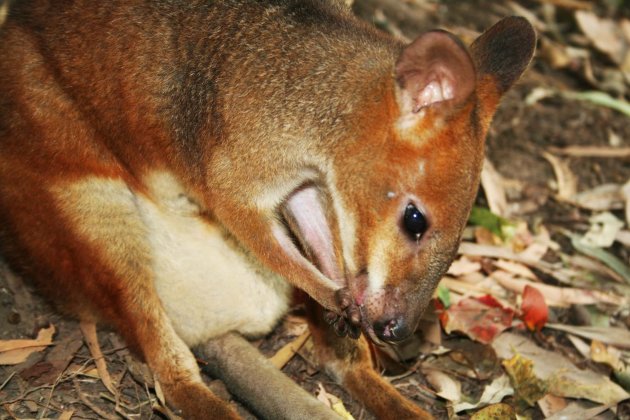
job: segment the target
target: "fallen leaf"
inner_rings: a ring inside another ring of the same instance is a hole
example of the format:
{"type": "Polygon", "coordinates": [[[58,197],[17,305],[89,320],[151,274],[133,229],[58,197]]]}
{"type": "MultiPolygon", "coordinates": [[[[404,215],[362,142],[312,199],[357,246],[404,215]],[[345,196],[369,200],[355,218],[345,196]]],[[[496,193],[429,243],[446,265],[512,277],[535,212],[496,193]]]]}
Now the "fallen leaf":
{"type": "MultiPolygon", "coordinates": [[[[557,353],[542,349],[526,337],[508,332],[504,332],[496,338],[492,345],[499,357],[509,360],[508,366],[512,369],[511,378],[514,374],[519,379],[522,375],[526,391],[532,386],[532,393],[526,393],[530,401],[538,396],[537,391],[545,387],[547,392],[559,396],[570,398],[582,398],[604,404],[615,404],[630,397],[626,391],[607,377],[588,369],[580,370],[565,357],[557,353]],[[542,386],[535,381],[542,381],[542,386]],[[528,362],[518,359],[526,359],[528,362]]],[[[519,387],[518,383],[513,383],[515,390],[519,393],[519,387]]]]}
{"type": "Polygon", "coordinates": [[[609,212],[599,213],[589,218],[590,228],[579,240],[583,246],[605,248],[610,247],[614,242],[618,233],[625,224],[609,212]]]}
{"type": "Polygon", "coordinates": [[[600,18],[592,12],[586,11],[576,11],[575,16],[576,20],[581,30],[598,50],[605,53],[619,65],[623,64],[626,59],[627,50],[628,48],[625,37],[620,26],[610,19],[600,18]]]}
{"type": "Polygon", "coordinates": [[[578,193],[574,196],[573,201],[579,207],[594,211],[605,211],[623,208],[624,201],[621,186],[617,184],[603,184],[589,190],[578,193]]]}
{"type": "MultiPolygon", "coordinates": [[[[514,395],[514,390],[510,383],[510,378],[504,374],[494,380],[484,388],[482,395],[476,403],[462,402],[453,405],[454,412],[458,412],[466,410],[473,409],[488,404],[494,404],[490,407],[500,405],[502,404],[496,404],[500,402],[507,396],[514,395]]],[[[482,417],[485,415],[478,412],[470,418],[480,419],[485,418],[493,418],[491,417],[482,417]]],[[[502,416],[501,416],[496,418],[507,418],[502,416]]]]}
{"type": "Polygon", "coordinates": [[[481,175],[481,185],[484,191],[488,206],[491,212],[497,215],[505,217],[508,216],[507,211],[508,206],[507,201],[503,178],[501,174],[496,170],[494,166],[488,158],[485,158],[481,175]]]}
{"type": "Polygon", "coordinates": [[[577,192],[577,179],[575,175],[571,170],[567,162],[548,152],[544,151],[543,150],[542,155],[552,166],[556,178],[557,186],[557,195],[559,199],[570,202],[577,192]]]}
{"type": "Polygon", "coordinates": [[[579,419],[591,419],[598,418],[597,416],[610,408],[612,405],[599,405],[595,407],[592,407],[581,402],[572,402],[563,409],[557,412],[553,415],[545,419],[548,420],[556,420],[579,419]]]}
{"type": "Polygon", "coordinates": [[[75,328],[60,329],[56,338],[55,345],[45,354],[45,361],[41,362],[46,364],[47,367],[46,372],[42,372],[31,379],[30,383],[35,386],[54,383],[55,381],[69,365],[79,349],[83,344],[80,331],[75,328]]]}
{"type": "Polygon", "coordinates": [[[626,116],[630,116],[630,103],[621,99],[616,99],[606,93],[598,91],[588,91],[584,92],[564,92],[562,95],[566,98],[576,100],[581,100],[590,102],[596,105],[607,107],[613,109],[626,115],[626,116]]]}
{"type": "Polygon", "coordinates": [[[503,365],[511,380],[511,382],[515,390],[515,394],[529,405],[532,406],[541,398],[546,394],[546,386],[544,382],[534,374],[533,362],[517,353],[510,359],[504,361],[503,365]]]}
{"type": "Polygon", "coordinates": [[[64,410],[60,415],[58,418],[58,420],[71,420],[72,417],[74,413],[74,410],[64,410]]]}
{"type": "Polygon", "coordinates": [[[33,339],[0,340],[0,365],[14,365],[24,362],[31,353],[43,351],[48,346],[52,344],[52,338],[55,332],[55,327],[51,324],[50,326],[39,330],[37,338],[33,339]]]}
{"type": "Polygon", "coordinates": [[[613,347],[609,347],[605,345],[601,342],[597,340],[592,340],[590,350],[591,359],[596,362],[605,364],[609,366],[616,371],[622,370],[624,366],[620,359],[620,352],[613,347]]]}
{"type": "Polygon", "coordinates": [[[422,371],[426,379],[436,392],[437,395],[451,402],[459,402],[461,399],[461,383],[445,373],[436,369],[424,368],[422,371]]]}
{"type": "Polygon", "coordinates": [[[626,349],[630,349],[630,333],[627,329],[615,327],[576,326],[561,324],[547,324],[546,327],[562,331],[592,340],[597,340],[607,344],[626,349]]]}
{"type": "Polygon", "coordinates": [[[331,409],[340,416],[344,419],[349,420],[354,420],[353,416],[348,412],[343,403],[339,398],[327,392],[321,383],[318,383],[319,389],[317,393],[317,399],[331,409]]]}
{"type": "Polygon", "coordinates": [[[560,397],[550,394],[546,394],[543,398],[539,399],[537,403],[543,413],[544,417],[547,418],[562,410],[567,407],[567,402],[565,398],[560,397]]]}
{"type": "Polygon", "coordinates": [[[452,306],[442,314],[441,319],[443,327],[448,334],[454,331],[462,332],[471,338],[482,343],[490,343],[500,333],[511,326],[514,313],[511,309],[505,308],[495,299],[492,296],[487,295],[477,298],[468,298],[464,299],[452,306]]]}
{"type": "Polygon", "coordinates": [[[448,269],[447,274],[457,277],[474,272],[477,272],[481,270],[481,263],[474,261],[472,261],[464,255],[458,259],[454,261],[448,269]]]}
{"type": "Polygon", "coordinates": [[[545,297],[547,305],[552,306],[565,307],[574,304],[586,305],[598,303],[606,303],[620,306],[627,303],[627,298],[604,292],[597,290],[589,290],[577,288],[559,287],[541,283],[537,283],[524,279],[516,278],[510,273],[498,270],[491,274],[502,286],[514,292],[522,294],[526,286],[536,287],[545,297]]]}
{"type": "Polygon", "coordinates": [[[515,262],[504,260],[498,260],[493,263],[498,268],[518,276],[532,280],[538,280],[537,276],[533,272],[533,271],[523,264],[515,262]]]}
{"type": "Polygon", "coordinates": [[[472,420],[492,420],[499,419],[512,420],[516,420],[517,416],[515,410],[510,405],[501,403],[491,405],[480,410],[474,414],[469,418],[472,420]]]}
{"type": "Polygon", "coordinates": [[[450,292],[448,288],[443,285],[440,284],[437,289],[437,295],[444,308],[449,308],[451,305],[450,292]]]}
{"type": "Polygon", "coordinates": [[[530,331],[540,331],[546,323],[548,319],[548,308],[545,302],[545,300],[541,292],[535,286],[526,285],[523,291],[521,309],[521,317],[527,327],[530,331]]]}
{"type": "Polygon", "coordinates": [[[581,236],[569,233],[565,233],[571,240],[571,244],[577,251],[596,259],[597,259],[612,269],[624,278],[624,279],[630,285],[630,267],[614,255],[600,248],[587,246],[583,245],[580,241],[581,236]]]}

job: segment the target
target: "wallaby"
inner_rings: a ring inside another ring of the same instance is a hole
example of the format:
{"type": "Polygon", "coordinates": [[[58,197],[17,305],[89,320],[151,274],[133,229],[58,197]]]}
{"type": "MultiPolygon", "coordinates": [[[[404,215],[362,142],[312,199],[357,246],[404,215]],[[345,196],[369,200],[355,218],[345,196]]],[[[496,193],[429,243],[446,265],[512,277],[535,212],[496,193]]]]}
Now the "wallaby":
{"type": "MultiPolygon", "coordinates": [[[[372,369],[366,340],[396,342],[411,334],[443,273],[452,261],[478,187],[487,129],[501,97],[530,63],[537,37],[527,20],[509,16],[484,33],[468,48],[447,31],[429,31],[407,45],[355,18],[340,2],[309,0],[112,0],[105,2],[81,0],[25,0],[12,2],[0,35],[0,239],[2,254],[13,270],[29,280],[73,317],[112,325],[151,368],[170,404],[186,418],[237,418],[236,411],[205,388],[190,347],[232,338],[261,336],[269,332],[289,309],[294,286],[312,298],[308,311],[316,352],[322,367],[379,418],[429,418],[430,414],[406,399],[372,369]]],[[[272,416],[300,416],[288,407],[272,416]]]]}

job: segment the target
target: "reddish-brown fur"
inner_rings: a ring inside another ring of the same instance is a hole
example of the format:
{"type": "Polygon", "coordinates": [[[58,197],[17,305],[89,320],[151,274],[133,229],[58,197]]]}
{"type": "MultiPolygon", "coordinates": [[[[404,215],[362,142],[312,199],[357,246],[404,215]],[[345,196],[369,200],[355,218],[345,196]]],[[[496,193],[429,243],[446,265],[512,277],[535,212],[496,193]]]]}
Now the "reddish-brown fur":
{"type": "MultiPolygon", "coordinates": [[[[475,195],[482,163],[484,136],[501,95],[517,79],[531,58],[536,37],[524,19],[505,19],[477,40],[469,52],[449,35],[434,32],[407,47],[356,19],[338,3],[312,0],[232,1],[181,1],[115,0],[108,2],[34,0],[14,2],[0,34],[4,52],[0,65],[0,247],[10,265],[73,316],[111,323],[155,372],[169,401],[190,418],[233,418],[237,415],[204,387],[192,356],[167,313],[167,303],[157,293],[147,209],[164,204],[162,190],[149,180],[157,173],[173,177],[190,207],[198,210],[194,220],[221,230],[230,249],[238,249],[339,315],[337,330],[349,318],[374,339],[376,324],[401,319],[407,334],[413,329],[441,275],[450,264],[475,195]],[[313,258],[295,222],[281,208],[297,188],[315,186],[333,242],[331,257],[343,278],[326,278],[305,258],[292,256],[278,240],[274,229],[287,229],[307,257],[313,258]],[[414,241],[403,233],[401,213],[409,199],[425,210],[430,228],[414,241]],[[426,85],[433,80],[448,84],[432,96],[426,85]],[[386,272],[386,278],[374,278],[377,270],[386,272]],[[348,232],[353,232],[353,246],[348,245],[348,232]]],[[[372,370],[365,341],[336,337],[311,302],[311,326],[321,363],[380,418],[428,418],[428,414],[404,399],[372,370]]]]}

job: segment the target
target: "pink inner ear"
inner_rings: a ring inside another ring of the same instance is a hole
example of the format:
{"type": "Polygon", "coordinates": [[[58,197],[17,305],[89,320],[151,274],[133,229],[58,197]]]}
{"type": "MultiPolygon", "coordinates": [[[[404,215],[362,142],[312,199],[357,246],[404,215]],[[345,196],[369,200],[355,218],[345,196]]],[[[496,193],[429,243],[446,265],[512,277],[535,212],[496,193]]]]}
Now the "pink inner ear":
{"type": "Polygon", "coordinates": [[[325,276],[340,283],[342,278],[341,273],[336,261],[333,242],[332,234],[327,221],[324,210],[318,196],[317,188],[310,186],[301,189],[293,193],[289,198],[287,202],[287,207],[293,216],[300,231],[301,237],[308,245],[313,253],[319,268],[325,276]]]}
{"type": "Polygon", "coordinates": [[[476,77],[473,62],[466,48],[452,35],[444,31],[432,31],[420,36],[403,50],[396,65],[396,74],[399,85],[413,100],[411,112],[416,113],[426,107],[439,103],[450,101],[455,104],[463,102],[474,90],[476,77]]]}

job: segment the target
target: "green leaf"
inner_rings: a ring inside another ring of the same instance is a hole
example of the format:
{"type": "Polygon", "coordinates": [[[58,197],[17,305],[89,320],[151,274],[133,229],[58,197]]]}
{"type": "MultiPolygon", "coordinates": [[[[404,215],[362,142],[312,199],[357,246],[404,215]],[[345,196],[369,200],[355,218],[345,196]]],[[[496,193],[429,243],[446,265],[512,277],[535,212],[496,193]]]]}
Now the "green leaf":
{"type": "Polygon", "coordinates": [[[594,104],[610,108],[620,112],[630,117],[630,103],[624,100],[616,99],[606,93],[598,91],[588,91],[584,92],[566,92],[563,94],[566,98],[589,101],[594,104]]]}
{"type": "Polygon", "coordinates": [[[449,308],[451,304],[450,294],[450,290],[446,287],[442,285],[439,285],[437,291],[437,295],[439,300],[441,301],[445,308],[449,308]]]}
{"type": "Polygon", "coordinates": [[[481,207],[474,206],[469,217],[469,221],[472,225],[484,227],[502,239],[506,239],[506,233],[512,226],[511,222],[491,212],[489,209],[481,207]]]}
{"type": "Polygon", "coordinates": [[[627,283],[630,284],[630,268],[622,261],[612,254],[600,248],[586,246],[581,243],[579,235],[568,233],[566,233],[571,240],[572,245],[577,251],[600,261],[622,276],[627,283]]]}

